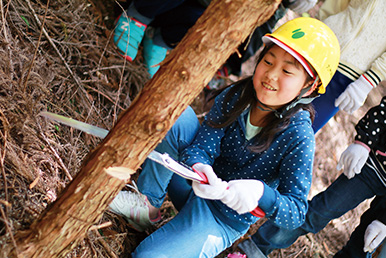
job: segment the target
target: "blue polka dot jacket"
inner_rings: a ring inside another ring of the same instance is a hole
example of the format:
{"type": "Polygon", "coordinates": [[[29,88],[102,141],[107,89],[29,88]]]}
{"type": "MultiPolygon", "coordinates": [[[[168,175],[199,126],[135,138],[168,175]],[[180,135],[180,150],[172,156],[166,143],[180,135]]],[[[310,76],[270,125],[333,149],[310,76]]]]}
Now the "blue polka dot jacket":
{"type": "MultiPolygon", "coordinates": [[[[259,202],[259,206],[266,214],[267,218],[273,220],[276,225],[283,228],[292,229],[299,227],[304,223],[306,213],[308,208],[307,199],[311,184],[315,144],[314,134],[311,125],[310,115],[308,111],[301,110],[294,115],[288,127],[276,135],[272,143],[268,149],[260,153],[251,152],[247,147],[252,145],[255,138],[248,141],[245,136],[245,130],[249,107],[242,113],[235,122],[224,128],[212,128],[207,121],[217,121],[233,108],[236,101],[240,95],[239,91],[224,105],[224,97],[230,87],[216,97],[214,105],[207,115],[192,144],[182,152],[182,161],[191,166],[198,162],[211,165],[219,178],[228,181],[236,179],[252,179],[261,180],[264,184],[264,193],[259,202]]],[[[249,213],[239,215],[236,211],[232,210],[220,201],[206,201],[216,215],[237,229],[242,230],[254,222],[258,219],[249,213]]],[[[259,137],[258,133],[255,137],[259,137]]]]}

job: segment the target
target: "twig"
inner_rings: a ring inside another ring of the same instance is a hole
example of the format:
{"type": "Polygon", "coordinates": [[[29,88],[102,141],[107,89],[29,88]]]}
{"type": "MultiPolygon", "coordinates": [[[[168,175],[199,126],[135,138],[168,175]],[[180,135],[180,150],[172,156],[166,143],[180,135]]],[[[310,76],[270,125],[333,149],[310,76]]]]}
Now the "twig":
{"type": "MultiPolygon", "coordinates": [[[[94,88],[87,85],[86,86],[88,89],[93,91],[101,95],[111,102],[112,103],[114,103],[114,100],[107,95],[107,94],[100,91],[94,88]]],[[[124,110],[123,106],[122,108],[121,105],[118,104],[118,107],[120,110],[124,110]]]]}
{"type": "Polygon", "coordinates": [[[67,168],[58,154],[54,148],[50,145],[49,146],[49,147],[54,154],[54,155],[57,159],[59,163],[62,167],[65,173],[70,180],[71,182],[73,178],[72,177],[67,168]]]}
{"type": "MultiPolygon", "coordinates": [[[[6,22],[6,14],[4,14],[4,12],[3,1],[1,0],[0,1],[1,14],[2,24],[3,24],[2,29],[4,32],[4,37],[7,43],[8,43],[8,37],[7,35],[5,26],[6,22]]],[[[10,4],[10,3],[9,1],[7,8],[6,13],[8,12],[8,8],[10,4]]]]}
{"type": "Polygon", "coordinates": [[[40,134],[44,140],[48,145],[48,146],[56,158],[63,169],[67,177],[72,181],[73,178],[72,177],[70,173],[65,165],[59,155],[56,151],[51,145],[44,135],[45,134],[41,133],[40,134]]]}
{"type": "Polygon", "coordinates": [[[26,78],[24,82],[23,90],[25,93],[27,85],[27,84],[30,74],[31,71],[34,63],[41,40],[45,23],[48,10],[48,8],[50,0],[48,0],[47,3],[44,16],[43,18],[43,22],[42,23],[40,32],[38,40],[33,57],[31,61],[31,63],[28,70],[26,78]]]}
{"type": "Polygon", "coordinates": [[[33,15],[36,21],[42,28],[42,30],[45,36],[60,58],[64,64],[66,68],[75,82],[81,90],[85,93],[86,97],[86,101],[91,105],[91,103],[88,97],[87,96],[87,92],[80,82],[78,78],[73,72],[64,58],[61,54],[59,50],[56,46],[47,32],[42,25],[39,19],[31,5],[30,0],[26,0],[28,7],[33,15]]]}
{"type": "Polygon", "coordinates": [[[6,229],[8,232],[12,242],[15,248],[16,252],[16,256],[19,257],[18,252],[19,254],[18,249],[18,248],[10,227],[9,228],[9,223],[7,219],[4,211],[2,207],[0,206],[1,215],[2,215],[6,229]]]}
{"type": "MultiPolygon", "coordinates": [[[[117,109],[119,98],[121,91],[123,80],[124,73],[124,69],[126,66],[127,61],[125,57],[124,60],[124,61],[121,75],[118,87],[116,102],[115,103],[113,113],[113,122],[115,123],[117,120],[117,109]]],[[[128,19],[128,17],[123,7],[115,0],[115,1],[123,11],[123,14],[126,19],[128,19]]],[[[129,45],[127,42],[125,51],[126,53],[129,45]]],[[[130,30],[130,28],[128,25],[128,29],[130,30]]],[[[129,30],[129,34],[130,36],[130,32],[129,30]]],[[[115,28],[114,29],[115,31],[115,28]]]]}
{"type": "Polygon", "coordinates": [[[99,237],[97,239],[102,245],[105,249],[105,250],[108,254],[110,257],[114,258],[118,258],[118,257],[113,251],[111,248],[102,237],[103,237],[99,232],[99,231],[95,230],[97,231],[95,231],[98,236],[99,234],[99,237]]]}
{"type": "Polygon", "coordinates": [[[306,249],[306,246],[304,246],[298,253],[298,254],[293,257],[296,258],[306,249]]]}
{"type": "Polygon", "coordinates": [[[112,222],[110,221],[108,221],[99,225],[94,225],[89,228],[89,230],[97,230],[108,227],[112,226],[112,222]]]}
{"type": "MultiPolygon", "coordinates": [[[[92,253],[92,257],[98,257],[97,254],[97,252],[94,247],[93,244],[89,238],[86,238],[86,240],[90,248],[92,253]]],[[[81,257],[83,257],[82,255],[81,257]]]]}
{"type": "Polygon", "coordinates": [[[328,247],[324,240],[322,241],[323,247],[324,247],[327,254],[332,254],[332,253],[328,247]]]}
{"type": "Polygon", "coordinates": [[[112,31],[108,37],[106,44],[101,54],[98,64],[98,69],[100,68],[102,61],[102,59],[106,52],[110,41],[111,41],[112,36],[114,35],[114,31],[116,27],[115,27],[113,31],[112,31]]]}
{"type": "MultiPolygon", "coordinates": [[[[0,5],[1,10],[2,24],[3,24],[2,29],[4,32],[4,37],[7,44],[7,48],[9,52],[9,56],[11,57],[12,55],[12,51],[9,45],[8,34],[7,36],[6,25],[6,17],[8,13],[9,9],[9,7],[11,4],[11,0],[8,3],[5,13],[4,14],[3,2],[4,1],[0,0],[1,6],[0,5]]],[[[13,67],[12,58],[10,58],[9,61],[9,65],[10,71],[13,71],[13,67]]]]}
{"type": "MultiPolygon", "coordinates": [[[[6,153],[7,143],[7,132],[9,128],[9,123],[6,117],[2,111],[1,109],[0,112],[0,113],[3,118],[1,118],[2,124],[3,122],[4,132],[3,139],[4,143],[3,147],[3,151],[1,154],[0,159],[0,163],[1,171],[4,181],[4,187],[5,201],[8,202],[8,191],[7,180],[4,167],[4,162],[6,153]]],[[[8,214],[8,208],[6,205],[6,212],[4,213],[8,214]]]]}
{"type": "Polygon", "coordinates": [[[84,72],[83,73],[84,75],[88,75],[94,73],[98,71],[109,70],[118,69],[125,68],[125,66],[119,65],[112,65],[114,66],[106,67],[99,67],[99,68],[84,72]]]}

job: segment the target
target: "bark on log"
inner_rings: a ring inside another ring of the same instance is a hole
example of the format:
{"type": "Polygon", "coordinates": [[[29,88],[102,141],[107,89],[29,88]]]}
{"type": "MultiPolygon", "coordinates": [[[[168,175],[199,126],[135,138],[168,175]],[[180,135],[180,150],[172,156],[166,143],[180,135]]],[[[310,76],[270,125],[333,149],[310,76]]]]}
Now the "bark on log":
{"type": "Polygon", "coordinates": [[[147,83],[142,91],[128,109],[124,111],[117,123],[109,134],[85,160],[82,168],[61,195],[31,226],[29,230],[17,233],[15,237],[17,248],[10,248],[6,257],[62,257],[83,238],[91,226],[100,219],[104,211],[117,193],[121,190],[131,173],[135,172],[143,162],[147,156],[163,138],[181,113],[190,104],[212,77],[217,70],[236,49],[239,44],[258,26],[268,20],[274,12],[281,1],[277,0],[214,0],[197,22],[195,26],[191,28],[184,38],[165,60],[156,75],[147,83]]]}

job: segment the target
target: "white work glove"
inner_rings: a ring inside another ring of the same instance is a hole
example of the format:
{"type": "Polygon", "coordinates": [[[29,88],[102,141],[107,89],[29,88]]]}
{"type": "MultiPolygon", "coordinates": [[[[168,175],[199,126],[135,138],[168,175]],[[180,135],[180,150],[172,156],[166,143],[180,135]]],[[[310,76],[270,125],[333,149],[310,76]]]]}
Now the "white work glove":
{"type": "Polygon", "coordinates": [[[335,106],[342,110],[343,110],[351,114],[364,104],[368,94],[374,88],[362,75],[355,81],[349,84],[346,89],[335,101],[335,106]]]}
{"type": "Polygon", "coordinates": [[[227,182],[223,181],[219,178],[217,176],[210,165],[208,165],[201,163],[197,163],[192,167],[196,170],[201,172],[206,175],[209,184],[202,184],[198,182],[193,181],[192,186],[193,190],[196,195],[204,199],[217,200],[219,200],[224,197],[228,184],[227,182]]]}
{"type": "Polygon", "coordinates": [[[221,200],[226,205],[240,214],[246,213],[254,210],[258,205],[258,203],[263,194],[264,190],[264,185],[261,181],[257,180],[249,179],[243,179],[239,180],[232,180],[228,182],[228,188],[225,195],[221,200]]]}
{"type": "Polygon", "coordinates": [[[298,0],[289,6],[289,7],[291,10],[301,15],[303,13],[307,12],[312,8],[315,6],[318,1],[319,0],[298,0]]]}
{"type": "Polygon", "coordinates": [[[362,168],[366,162],[367,159],[369,155],[369,151],[367,148],[360,144],[359,144],[354,143],[349,146],[348,147],[342,154],[337,165],[337,170],[341,170],[344,166],[344,170],[343,172],[346,176],[349,179],[353,178],[355,175],[360,173],[362,168]]]}
{"type": "Polygon", "coordinates": [[[369,224],[365,232],[364,239],[364,252],[370,252],[370,253],[376,248],[379,246],[386,236],[386,225],[381,222],[377,220],[375,220],[370,224],[369,224]]]}

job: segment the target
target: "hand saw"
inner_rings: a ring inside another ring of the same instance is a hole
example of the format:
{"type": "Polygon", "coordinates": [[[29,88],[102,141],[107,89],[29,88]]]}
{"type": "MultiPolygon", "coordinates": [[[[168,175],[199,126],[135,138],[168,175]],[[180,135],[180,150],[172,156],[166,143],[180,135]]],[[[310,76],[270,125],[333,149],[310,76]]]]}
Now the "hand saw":
{"type": "MultiPolygon", "coordinates": [[[[177,174],[187,179],[207,184],[208,182],[206,176],[201,171],[196,171],[182,163],[180,163],[174,160],[166,153],[162,154],[154,150],[147,156],[152,160],[164,166],[172,171],[177,174]]],[[[106,137],[109,131],[105,129],[92,125],[70,118],[49,112],[41,112],[40,115],[47,118],[68,126],[75,128],[87,133],[98,137],[102,139],[106,137]]]]}
{"type": "MultiPolygon", "coordinates": [[[[173,172],[187,179],[205,184],[209,183],[205,175],[201,172],[189,167],[182,163],[178,162],[173,159],[166,153],[162,154],[153,149],[148,156],[148,158],[164,166],[173,172]]],[[[40,115],[49,119],[85,132],[103,139],[106,137],[109,131],[105,129],[67,117],[50,112],[45,111],[40,113],[40,115]]],[[[250,213],[257,217],[264,217],[266,213],[258,207],[250,213]]]]}

